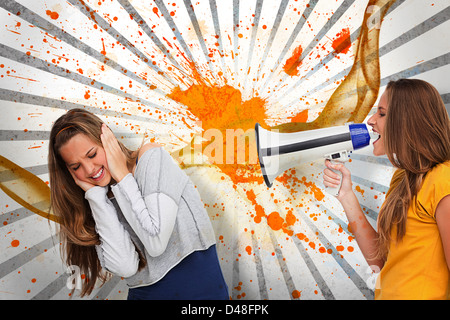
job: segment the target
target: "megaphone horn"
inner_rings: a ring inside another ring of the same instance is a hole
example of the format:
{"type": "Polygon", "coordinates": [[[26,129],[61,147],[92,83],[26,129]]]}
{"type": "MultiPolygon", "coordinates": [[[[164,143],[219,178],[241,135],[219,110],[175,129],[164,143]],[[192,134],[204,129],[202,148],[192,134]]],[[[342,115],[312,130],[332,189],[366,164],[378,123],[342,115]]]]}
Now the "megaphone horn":
{"type": "Polygon", "coordinates": [[[302,163],[309,162],[322,158],[338,161],[344,161],[348,160],[348,154],[354,150],[362,148],[369,145],[371,136],[365,124],[349,124],[341,126],[291,133],[282,133],[266,130],[256,123],[255,130],[259,160],[261,169],[266,185],[270,188],[277,177],[286,170],[302,163]]]}

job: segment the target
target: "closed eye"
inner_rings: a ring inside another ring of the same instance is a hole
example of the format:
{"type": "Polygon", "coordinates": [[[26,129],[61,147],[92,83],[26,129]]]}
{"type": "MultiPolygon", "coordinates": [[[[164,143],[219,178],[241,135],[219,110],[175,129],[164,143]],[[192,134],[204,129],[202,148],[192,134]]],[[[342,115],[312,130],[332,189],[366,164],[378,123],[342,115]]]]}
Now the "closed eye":
{"type": "Polygon", "coordinates": [[[383,109],[385,108],[379,107],[378,108],[378,114],[382,117],[384,117],[386,114],[385,110],[383,109]]]}

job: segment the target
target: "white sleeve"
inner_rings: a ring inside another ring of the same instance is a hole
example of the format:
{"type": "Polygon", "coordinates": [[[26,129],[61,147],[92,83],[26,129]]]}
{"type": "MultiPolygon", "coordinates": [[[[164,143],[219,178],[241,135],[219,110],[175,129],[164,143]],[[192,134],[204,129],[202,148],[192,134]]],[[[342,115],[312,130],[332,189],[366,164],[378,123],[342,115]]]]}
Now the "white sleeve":
{"type": "Polygon", "coordinates": [[[114,274],[121,276],[125,278],[134,275],[138,269],[139,257],[134,245],[128,233],[118,219],[117,213],[114,206],[107,196],[107,187],[94,186],[85,193],[85,197],[89,203],[95,223],[95,228],[99,235],[101,244],[96,246],[96,250],[102,267],[114,274]]]}
{"type": "Polygon", "coordinates": [[[121,209],[123,214],[145,247],[149,255],[155,257],[160,255],[165,251],[175,224],[178,209],[178,205],[172,198],[165,194],[160,192],[151,193],[143,197],[136,181],[131,173],[126,176],[118,183],[112,186],[112,190],[121,209]]]}

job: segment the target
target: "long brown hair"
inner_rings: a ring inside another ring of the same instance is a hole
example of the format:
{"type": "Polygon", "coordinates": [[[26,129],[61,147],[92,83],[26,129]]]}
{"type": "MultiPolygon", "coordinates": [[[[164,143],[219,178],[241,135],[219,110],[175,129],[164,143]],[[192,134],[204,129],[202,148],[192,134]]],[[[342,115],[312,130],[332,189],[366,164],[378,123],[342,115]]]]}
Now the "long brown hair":
{"type": "MultiPolygon", "coordinates": [[[[100,240],[95,228],[95,222],[88,201],[84,198],[85,193],[75,182],[59,152],[60,148],[74,136],[78,134],[84,134],[98,145],[102,146],[100,137],[101,133],[102,120],[93,114],[83,109],[72,109],[55,121],[50,133],[50,141],[48,160],[51,195],[51,210],[60,218],[60,236],[62,244],[62,252],[68,266],[75,265],[79,267],[81,272],[85,277],[81,290],[81,296],[89,295],[95,287],[96,281],[100,280],[102,284],[110,277],[109,273],[102,269],[94,246],[100,244],[100,240]]],[[[138,153],[127,149],[119,140],[119,145],[126,156],[128,164],[131,168],[138,153]]],[[[142,268],[146,263],[138,249],[140,258],[139,267],[142,268]]]]}
{"type": "Polygon", "coordinates": [[[414,79],[401,79],[388,83],[386,91],[388,98],[388,108],[384,132],[385,150],[388,158],[397,169],[392,179],[390,188],[378,217],[378,247],[377,258],[386,259],[391,241],[393,227],[396,226],[396,241],[400,242],[406,232],[407,212],[419,190],[426,175],[433,167],[450,159],[450,120],[442,99],[437,90],[430,84],[422,80],[414,79]]]}

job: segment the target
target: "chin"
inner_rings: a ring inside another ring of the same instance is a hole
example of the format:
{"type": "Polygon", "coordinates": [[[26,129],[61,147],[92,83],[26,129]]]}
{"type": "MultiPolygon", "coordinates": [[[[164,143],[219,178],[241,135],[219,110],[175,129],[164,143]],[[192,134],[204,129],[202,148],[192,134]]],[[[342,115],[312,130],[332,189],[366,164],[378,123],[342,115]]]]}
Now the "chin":
{"type": "Polygon", "coordinates": [[[385,154],[384,150],[378,150],[375,148],[374,147],[373,154],[376,156],[381,156],[385,155],[385,154]]]}
{"type": "Polygon", "coordinates": [[[111,176],[107,175],[109,176],[104,177],[101,182],[100,181],[98,185],[104,187],[109,185],[112,179],[111,180],[111,176]]]}

